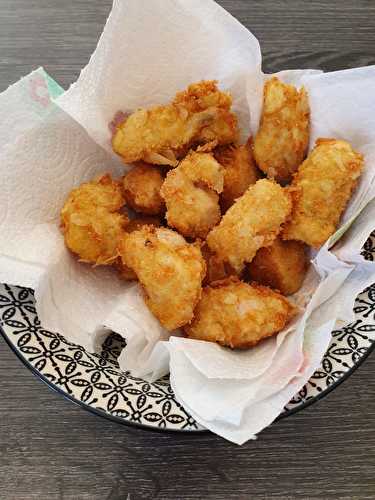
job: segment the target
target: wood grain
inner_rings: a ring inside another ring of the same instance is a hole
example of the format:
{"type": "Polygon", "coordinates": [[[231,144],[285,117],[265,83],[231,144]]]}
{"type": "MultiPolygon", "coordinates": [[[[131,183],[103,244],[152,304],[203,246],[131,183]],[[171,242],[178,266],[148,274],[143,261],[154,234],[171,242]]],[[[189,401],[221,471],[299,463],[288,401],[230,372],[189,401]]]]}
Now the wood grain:
{"type": "MultiPolygon", "coordinates": [[[[126,428],[91,415],[50,391],[25,368],[0,339],[0,500],[116,500],[161,499],[165,500],[214,499],[375,499],[375,356],[371,357],[352,377],[325,399],[300,413],[277,423],[262,433],[258,440],[238,448],[211,434],[188,435],[160,434],[126,428]]],[[[302,1],[264,0],[260,2],[243,0],[220,0],[221,4],[254,32],[262,44],[265,71],[308,67],[332,70],[375,63],[375,2],[368,0],[302,1]]],[[[65,87],[75,80],[94,48],[110,8],[111,0],[0,0],[0,91],[41,64],[65,87]]]]}

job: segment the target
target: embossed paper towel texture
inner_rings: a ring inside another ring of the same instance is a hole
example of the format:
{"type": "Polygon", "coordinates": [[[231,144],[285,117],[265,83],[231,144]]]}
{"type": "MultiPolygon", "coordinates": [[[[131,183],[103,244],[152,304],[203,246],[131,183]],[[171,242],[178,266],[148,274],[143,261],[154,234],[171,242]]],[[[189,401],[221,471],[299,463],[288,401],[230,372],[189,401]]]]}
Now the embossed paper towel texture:
{"type": "MultiPolygon", "coordinates": [[[[346,259],[341,261],[325,247],[316,257],[303,289],[295,299],[304,306],[316,291],[305,312],[286,331],[246,353],[235,353],[212,344],[174,337],[165,343],[169,336],[152,316],[142,302],[138,285],[127,286],[119,282],[110,269],[91,269],[76,262],[65,249],[58,228],[58,213],[64,198],[72,187],[104,170],[120,173],[118,162],[101,150],[85,133],[110,152],[108,124],[116,112],[164,102],[189,83],[204,78],[215,78],[233,93],[235,109],[239,114],[244,136],[257,129],[261,106],[263,75],[260,68],[261,59],[257,39],[213,1],[182,0],[114,1],[114,7],[96,51],[76,84],[57,103],[75,119],[68,118],[63,112],[53,108],[51,114],[0,152],[8,170],[11,161],[16,174],[6,176],[7,194],[14,192],[13,203],[8,203],[7,218],[1,227],[11,234],[11,242],[1,242],[0,252],[12,267],[0,265],[2,280],[36,287],[38,311],[43,323],[90,349],[96,348],[109,327],[127,337],[128,345],[120,357],[121,365],[149,378],[155,378],[168,370],[169,355],[171,359],[171,382],[177,397],[203,425],[235,442],[243,443],[271,422],[317,367],[329,342],[331,329],[336,319],[349,317],[339,302],[345,295],[345,308],[352,304],[356,293],[369,282],[375,281],[373,267],[360,259],[358,244],[372,228],[370,223],[357,219],[350,228],[353,238],[342,244],[341,253],[346,259]],[[35,170],[37,180],[21,189],[17,188],[17,178],[35,170]],[[26,153],[32,143],[33,150],[28,162],[26,153]],[[357,237],[356,226],[363,232],[357,237]],[[24,272],[28,270],[26,284],[24,272]]],[[[353,140],[356,146],[367,152],[366,179],[351,204],[350,218],[371,199],[374,168],[372,157],[373,138],[368,136],[355,142],[352,135],[370,101],[369,86],[375,68],[367,68],[365,74],[342,72],[331,77],[339,82],[332,96],[329,91],[332,81],[313,71],[281,72],[280,77],[286,81],[305,85],[311,94],[313,137],[340,130],[340,135],[353,140]],[[343,99],[357,83],[367,81],[367,92],[360,92],[361,105],[349,106],[351,121],[335,113],[343,99]],[[331,105],[319,106],[322,94],[331,105]]],[[[365,128],[358,128],[358,139],[363,137],[365,128]]],[[[375,119],[366,113],[367,124],[375,119]]],[[[370,204],[366,210],[374,215],[370,204]]]]}

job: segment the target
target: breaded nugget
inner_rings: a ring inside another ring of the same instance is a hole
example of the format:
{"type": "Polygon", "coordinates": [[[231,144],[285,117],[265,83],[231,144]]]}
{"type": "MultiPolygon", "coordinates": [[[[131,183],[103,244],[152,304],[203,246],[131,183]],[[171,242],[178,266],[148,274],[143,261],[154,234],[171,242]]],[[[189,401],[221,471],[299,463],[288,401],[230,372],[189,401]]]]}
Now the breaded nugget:
{"type": "Polygon", "coordinates": [[[155,216],[139,215],[138,216],[134,218],[129,220],[128,224],[126,225],[125,230],[128,234],[136,230],[141,229],[145,226],[150,226],[159,227],[163,226],[162,221],[159,217],[155,216]]]}
{"type": "Polygon", "coordinates": [[[192,84],[184,91],[177,93],[174,102],[174,106],[181,106],[187,110],[190,114],[207,112],[209,110],[213,112],[215,110],[214,117],[211,122],[202,128],[194,142],[198,144],[205,144],[215,140],[219,145],[232,143],[237,140],[238,136],[237,119],[236,115],[230,111],[232,103],[232,97],[229,93],[220,91],[217,86],[218,81],[210,80],[192,84]]]}
{"type": "Polygon", "coordinates": [[[317,249],[335,232],[342,214],[360,177],[364,163],[362,155],[352,149],[351,145],[344,140],[328,139],[317,139],[315,147],[300,167],[293,180],[291,191],[293,202],[292,218],[285,226],[282,236],[284,240],[298,240],[306,243],[317,249]]]}
{"type": "Polygon", "coordinates": [[[295,314],[295,307],[284,297],[278,293],[266,287],[259,285],[250,285],[235,278],[231,278],[214,283],[203,289],[202,297],[195,310],[193,322],[183,329],[189,338],[214,342],[233,348],[247,349],[254,346],[262,340],[281,331],[295,314]]]}
{"type": "MultiPolygon", "coordinates": [[[[162,225],[161,221],[158,217],[152,216],[139,216],[130,220],[125,228],[126,233],[130,233],[136,230],[142,229],[145,226],[150,226],[159,227],[162,225]]],[[[128,281],[137,280],[137,276],[135,272],[130,268],[123,264],[121,257],[119,257],[116,261],[115,265],[119,272],[121,278],[128,281]]]]}
{"type": "Polygon", "coordinates": [[[219,225],[212,229],[207,238],[207,243],[211,251],[215,253],[222,260],[230,263],[237,273],[241,272],[246,262],[251,262],[259,248],[270,245],[278,235],[281,229],[281,225],[286,221],[290,214],[292,205],[291,197],[287,190],[270,180],[261,179],[247,189],[244,195],[236,201],[223,217],[219,225]]]}
{"type": "Polygon", "coordinates": [[[208,246],[205,242],[201,248],[202,254],[205,260],[207,269],[205,278],[203,282],[204,286],[216,281],[222,280],[231,276],[236,276],[236,273],[229,263],[222,261],[217,255],[210,251],[208,246]]]}
{"type": "Polygon", "coordinates": [[[130,268],[122,263],[121,257],[116,260],[115,266],[119,274],[120,278],[121,278],[126,281],[137,281],[137,276],[135,272],[130,268]]]}
{"type": "Polygon", "coordinates": [[[298,291],[302,285],[304,279],[308,268],[307,248],[304,244],[296,241],[284,241],[278,238],[271,245],[260,249],[248,267],[248,275],[250,279],[279,291],[284,295],[290,295],[298,291]]]}
{"type": "Polygon", "coordinates": [[[70,193],[61,212],[61,228],[64,234],[66,246],[79,257],[81,261],[98,265],[108,265],[113,263],[118,255],[117,247],[118,241],[124,232],[124,228],[128,221],[128,216],[118,213],[125,203],[120,184],[112,179],[110,175],[106,174],[90,182],[81,185],[70,193]]]}
{"type": "Polygon", "coordinates": [[[220,203],[224,212],[233,205],[236,199],[243,195],[249,186],[255,183],[259,179],[260,174],[255,164],[252,152],[251,143],[251,138],[246,144],[239,146],[232,145],[217,147],[214,152],[215,159],[224,167],[224,187],[220,197],[220,203]]]}
{"type": "Polygon", "coordinates": [[[235,141],[238,135],[237,122],[236,116],[230,111],[232,100],[230,95],[219,90],[215,81],[202,81],[202,82],[190,85],[186,91],[177,94],[174,101],[170,104],[149,109],[141,109],[133,113],[121,124],[117,126],[117,130],[112,140],[113,150],[121,156],[126,163],[131,163],[141,160],[155,164],[177,166],[177,159],[184,155],[193,144],[202,144],[215,140],[220,144],[227,144],[235,141]]]}
{"type": "Polygon", "coordinates": [[[127,205],[135,211],[149,215],[157,215],[162,214],[165,210],[164,202],[160,195],[160,190],[164,180],[164,176],[159,168],[142,162],[140,162],[126,174],[123,180],[124,195],[127,205]]]}
{"type": "Polygon", "coordinates": [[[170,226],[176,228],[182,235],[194,238],[205,238],[210,230],[220,221],[221,215],[218,193],[222,192],[224,179],[223,167],[218,163],[210,153],[192,152],[180,163],[178,167],[169,171],[160,192],[167,206],[166,218],[170,226]]]}
{"type": "Polygon", "coordinates": [[[198,244],[188,244],[183,237],[174,231],[166,228],[156,228],[147,226],[124,236],[120,243],[119,249],[124,264],[134,270],[145,291],[145,301],[151,311],[165,328],[170,331],[189,323],[193,317],[193,311],[201,296],[202,283],[205,273],[205,263],[198,244]]]}
{"type": "Polygon", "coordinates": [[[282,83],[278,78],[273,77],[264,84],[263,108],[259,130],[254,140],[254,156],[259,167],[269,178],[273,178],[277,181],[284,184],[290,182],[293,174],[299,167],[306,155],[309,142],[310,114],[308,96],[304,88],[298,90],[293,86],[282,83]]]}

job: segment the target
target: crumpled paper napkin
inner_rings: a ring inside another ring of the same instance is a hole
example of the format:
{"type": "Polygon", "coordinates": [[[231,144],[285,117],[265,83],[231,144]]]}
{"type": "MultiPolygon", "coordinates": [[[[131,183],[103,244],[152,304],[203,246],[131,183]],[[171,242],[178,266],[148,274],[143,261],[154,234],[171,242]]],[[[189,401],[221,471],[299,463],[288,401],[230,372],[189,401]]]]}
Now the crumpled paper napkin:
{"type": "Polygon", "coordinates": [[[0,95],[0,154],[2,194],[0,198],[0,247],[0,281],[36,288],[37,311],[44,327],[56,331],[89,350],[97,350],[110,329],[126,337],[127,345],[118,359],[121,367],[149,380],[154,380],[170,370],[171,383],[177,398],[200,424],[239,445],[252,438],[275,419],[285,405],[306,382],[318,366],[327,347],[335,324],[352,321],[355,296],[375,280],[375,264],[364,261],[360,254],[361,246],[375,226],[375,129],[373,86],[375,67],[327,73],[311,70],[281,72],[277,75],[284,81],[305,86],[309,92],[312,111],[312,142],[321,135],[346,138],[366,156],[366,170],[346,212],[340,229],[314,257],[303,287],[294,297],[302,312],[286,330],[246,352],[233,352],[214,344],[186,339],[177,332],[170,336],[146,308],[138,284],[121,282],[111,269],[89,267],[79,263],[66,250],[59,229],[59,212],[66,196],[73,187],[104,171],[120,176],[124,168],[111,150],[109,124],[117,112],[165,102],[190,83],[202,79],[218,79],[222,88],[232,91],[244,140],[257,130],[261,109],[263,82],[269,75],[262,74],[260,49],[257,39],[229,14],[211,0],[116,0],[96,50],[76,83],[53,103],[50,96],[57,97],[59,87],[41,70],[37,70],[0,95]]]}

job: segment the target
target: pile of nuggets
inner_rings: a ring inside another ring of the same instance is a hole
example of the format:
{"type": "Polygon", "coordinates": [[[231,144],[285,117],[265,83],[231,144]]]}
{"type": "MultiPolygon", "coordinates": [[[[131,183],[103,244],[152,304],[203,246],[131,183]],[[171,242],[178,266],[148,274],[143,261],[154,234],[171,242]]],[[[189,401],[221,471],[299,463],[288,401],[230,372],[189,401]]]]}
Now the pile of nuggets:
{"type": "Polygon", "coordinates": [[[363,170],[363,158],[347,141],[328,138],[318,139],[311,153],[307,156],[310,126],[309,102],[306,91],[283,83],[274,76],[265,83],[261,121],[258,133],[244,144],[240,144],[237,117],[231,109],[232,97],[219,89],[216,81],[204,81],[190,85],[186,91],[178,93],[171,104],[136,111],[117,122],[112,141],[114,151],[132,168],[122,179],[114,180],[108,173],[71,191],[61,213],[61,224],[67,246],[82,262],[98,265],[114,266],[123,279],[140,281],[146,304],[163,326],[171,331],[181,327],[189,338],[215,342],[233,348],[248,348],[283,329],[297,312],[292,300],[286,298],[299,290],[308,271],[308,247],[319,248],[334,232],[363,170]]]}

